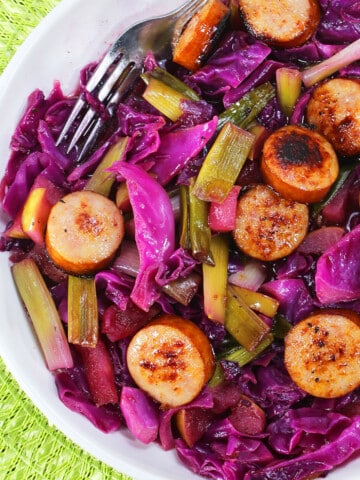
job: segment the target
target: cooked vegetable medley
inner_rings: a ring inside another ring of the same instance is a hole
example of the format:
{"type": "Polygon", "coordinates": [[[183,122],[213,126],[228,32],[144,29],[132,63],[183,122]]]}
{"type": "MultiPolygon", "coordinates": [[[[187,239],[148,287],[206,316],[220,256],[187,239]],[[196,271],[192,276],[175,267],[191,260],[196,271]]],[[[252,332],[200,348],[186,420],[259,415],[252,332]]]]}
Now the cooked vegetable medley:
{"type": "Polygon", "coordinates": [[[1,237],[1,250],[9,253],[14,281],[37,335],[48,368],[53,373],[60,399],[67,407],[86,416],[96,427],[108,434],[127,428],[140,443],[156,442],[165,450],[175,449],[183,464],[202,477],[227,480],[305,480],[322,476],[360,452],[360,54],[359,4],[351,0],[247,1],[210,0],[188,24],[173,47],[173,58],[157,58],[149,51],[140,76],[115,110],[108,112],[95,99],[91,103],[106,125],[88,157],[79,159],[77,147],[67,153],[67,139],[55,143],[78,96],[85,95],[85,85],[97,63],[88,65],[81,70],[78,91],[68,96],[57,80],[47,98],[40,89],[33,92],[11,140],[11,153],[1,185],[1,203],[9,221],[1,237]]]}

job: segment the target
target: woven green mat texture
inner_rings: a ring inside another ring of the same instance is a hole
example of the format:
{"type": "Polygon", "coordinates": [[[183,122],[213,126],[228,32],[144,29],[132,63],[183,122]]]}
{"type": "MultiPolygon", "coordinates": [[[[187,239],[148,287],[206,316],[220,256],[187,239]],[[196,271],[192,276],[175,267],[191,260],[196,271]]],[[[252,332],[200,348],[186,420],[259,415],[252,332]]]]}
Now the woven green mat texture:
{"type": "MultiPolygon", "coordinates": [[[[85,452],[54,427],[49,425],[47,420],[21,389],[0,358],[0,480],[132,480],[127,476],[117,472],[85,452]]],[[[0,75],[14,54],[17,48],[46,14],[59,3],[59,0],[0,0],[0,75]]]]}

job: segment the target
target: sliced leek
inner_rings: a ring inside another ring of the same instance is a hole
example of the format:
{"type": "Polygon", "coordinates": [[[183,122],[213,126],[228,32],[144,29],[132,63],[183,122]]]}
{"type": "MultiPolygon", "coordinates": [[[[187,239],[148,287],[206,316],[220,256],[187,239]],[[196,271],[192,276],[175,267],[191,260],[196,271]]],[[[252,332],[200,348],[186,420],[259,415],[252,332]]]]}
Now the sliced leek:
{"type": "Polygon", "coordinates": [[[70,343],[77,344],[88,347],[95,347],[98,339],[98,308],[95,284],[95,277],[80,277],[69,275],[68,280],[68,340],[70,343]]]}
{"type": "Polygon", "coordinates": [[[202,263],[207,263],[214,266],[214,260],[212,256],[210,245],[211,241],[211,231],[208,224],[209,206],[210,204],[196,197],[193,192],[194,185],[193,178],[189,187],[189,231],[192,254],[196,259],[202,263]]]}
{"type": "Polygon", "coordinates": [[[203,273],[203,284],[204,306],[204,311],[208,318],[217,322],[224,324],[225,320],[225,314],[227,290],[227,274],[229,250],[229,244],[227,235],[222,234],[212,236],[210,244],[210,248],[214,262],[214,266],[205,263],[202,265],[203,273]]]}
{"type": "Polygon", "coordinates": [[[181,105],[182,101],[189,100],[189,98],[163,82],[155,78],[148,74],[144,74],[140,77],[146,82],[147,86],[143,94],[143,98],[161,113],[172,121],[176,121],[183,113],[181,105]]]}
{"type": "Polygon", "coordinates": [[[268,317],[273,318],[277,312],[279,304],[279,302],[271,297],[267,295],[245,288],[241,287],[237,287],[237,291],[244,301],[251,309],[263,314],[268,317]]]}
{"type": "Polygon", "coordinates": [[[269,332],[270,328],[245,302],[237,286],[232,285],[228,285],[228,292],[225,321],[225,328],[238,342],[241,345],[249,351],[253,351],[262,341],[269,332]]]}
{"type": "Polygon", "coordinates": [[[289,117],[292,113],[295,105],[299,97],[301,92],[302,82],[302,75],[300,71],[296,69],[292,68],[283,67],[276,70],[276,82],[277,94],[280,106],[284,114],[289,117]]]}
{"type": "Polygon", "coordinates": [[[84,189],[93,191],[108,197],[115,179],[114,173],[107,171],[116,161],[121,161],[126,151],[126,149],[129,139],[128,137],[122,137],[113,145],[109,149],[91,177],[88,181],[84,189]]]}
{"type": "Polygon", "coordinates": [[[19,294],[25,306],[30,318],[43,353],[49,370],[54,370],[73,367],[73,362],[63,325],[59,316],[58,310],[43,278],[35,262],[31,259],[27,258],[17,263],[12,266],[12,274],[19,294]]]}
{"type": "Polygon", "coordinates": [[[209,383],[210,386],[215,386],[221,383],[224,379],[224,374],[221,365],[221,361],[228,361],[237,363],[241,368],[256,358],[268,347],[270,346],[274,339],[274,336],[269,332],[264,338],[258,346],[253,350],[251,352],[241,346],[236,347],[231,349],[217,358],[216,367],[212,378],[209,383]]]}
{"type": "Polygon", "coordinates": [[[276,94],[275,88],[268,82],[254,88],[247,93],[239,100],[231,105],[223,112],[219,116],[218,129],[222,128],[228,121],[230,121],[237,126],[245,129],[254,121],[256,117],[272,98],[273,99],[276,94]]]}
{"type": "Polygon", "coordinates": [[[202,165],[194,186],[193,193],[195,196],[204,201],[222,203],[226,198],[234,185],[239,174],[247,158],[254,140],[254,136],[250,133],[234,125],[228,121],[221,130],[209,151],[202,165]]]}

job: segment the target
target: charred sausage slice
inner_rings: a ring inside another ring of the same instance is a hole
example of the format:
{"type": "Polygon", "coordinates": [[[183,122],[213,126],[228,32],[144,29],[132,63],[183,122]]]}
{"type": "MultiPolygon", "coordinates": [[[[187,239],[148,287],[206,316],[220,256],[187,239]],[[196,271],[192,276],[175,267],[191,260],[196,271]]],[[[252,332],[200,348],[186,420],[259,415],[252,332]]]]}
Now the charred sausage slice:
{"type": "Polygon", "coordinates": [[[323,199],[339,175],[339,165],[337,156],[331,144],[320,134],[303,127],[288,125],[277,130],[269,136],[264,145],[261,161],[261,170],[264,180],[286,198],[304,203],[314,203],[323,199]]]}
{"type": "Polygon", "coordinates": [[[236,227],[233,233],[236,244],[243,252],[252,257],[265,261],[272,261],[289,255],[303,240],[307,232],[309,215],[308,208],[305,204],[287,200],[267,185],[259,184],[250,187],[238,200],[236,215],[236,227]]]}

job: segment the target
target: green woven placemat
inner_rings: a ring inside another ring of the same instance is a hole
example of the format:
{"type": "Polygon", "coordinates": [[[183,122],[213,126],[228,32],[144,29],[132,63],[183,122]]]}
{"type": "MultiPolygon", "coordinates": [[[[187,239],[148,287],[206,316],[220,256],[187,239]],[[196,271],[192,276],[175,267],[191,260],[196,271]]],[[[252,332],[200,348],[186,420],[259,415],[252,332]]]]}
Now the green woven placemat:
{"type": "Polygon", "coordinates": [[[34,405],[21,389],[6,368],[2,360],[0,360],[0,480],[7,480],[130,480],[130,478],[114,470],[85,452],[68,439],[54,427],[49,425],[48,421],[34,405]]]}
{"type": "MultiPolygon", "coordinates": [[[[0,357],[0,480],[132,480],[127,476],[119,473],[85,452],[54,427],[50,425],[45,417],[20,388],[0,357]]],[[[30,32],[49,11],[56,6],[59,0],[0,0],[0,74],[14,54],[18,46],[23,42],[30,32]]]]}

